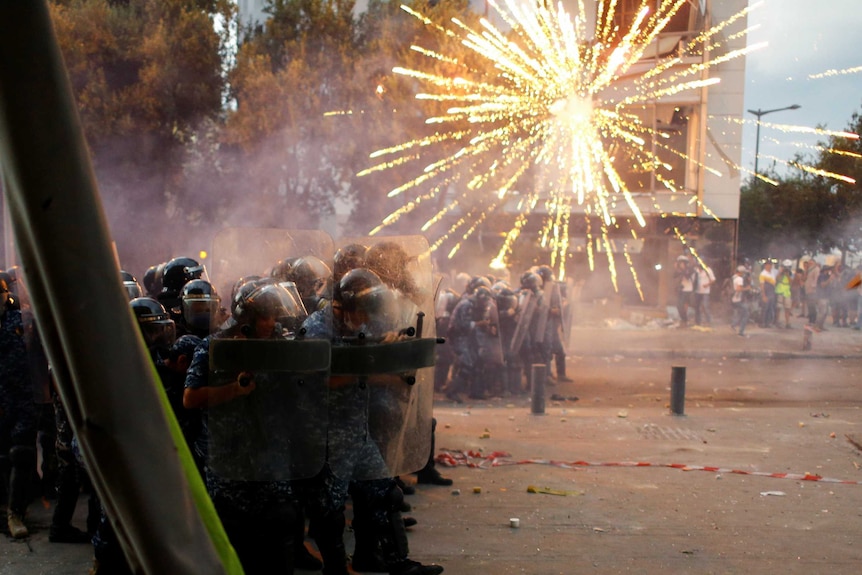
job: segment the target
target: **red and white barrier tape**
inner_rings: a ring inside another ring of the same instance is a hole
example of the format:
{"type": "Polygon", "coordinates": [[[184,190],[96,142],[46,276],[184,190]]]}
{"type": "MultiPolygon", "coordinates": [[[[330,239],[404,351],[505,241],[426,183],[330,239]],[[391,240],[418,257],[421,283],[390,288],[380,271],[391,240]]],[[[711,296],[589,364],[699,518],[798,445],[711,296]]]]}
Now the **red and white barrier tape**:
{"type": "Polygon", "coordinates": [[[569,469],[584,467],[653,467],[677,469],[684,471],[705,471],[715,473],[743,475],[851,485],[862,485],[862,481],[844,480],[824,477],[819,475],[808,473],[801,474],[793,473],[774,473],[755,471],[750,471],[712,466],[701,466],[676,463],[626,462],[600,462],[578,461],[567,462],[547,459],[533,459],[511,460],[509,453],[498,451],[487,454],[470,450],[442,450],[435,458],[436,463],[449,467],[463,466],[482,469],[511,465],[524,465],[528,464],[545,465],[569,469]]]}

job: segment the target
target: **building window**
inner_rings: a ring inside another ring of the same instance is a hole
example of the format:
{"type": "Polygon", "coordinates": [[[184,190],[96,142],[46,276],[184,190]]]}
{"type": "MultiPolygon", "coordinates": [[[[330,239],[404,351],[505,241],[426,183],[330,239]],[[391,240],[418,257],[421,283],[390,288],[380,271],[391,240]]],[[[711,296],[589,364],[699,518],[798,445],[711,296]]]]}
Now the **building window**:
{"type": "MultiPolygon", "coordinates": [[[[629,31],[641,8],[642,0],[618,0],[614,14],[614,23],[617,28],[617,35],[620,39],[629,31]]],[[[680,7],[664,28],[663,33],[684,33],[692,30],[692,13],[691,4],[687,2],[680,7]]],[[[650,0],[643,3],[650,9],[650,15],[655,14],[663,0],[650,0]]],[[[606,18],[609,5],[606,5],[602,19],[606,18]]]]}
{"type": "Polygon", "coordinates": [[[689,181],[687,157],[694,155],[694,133],[693,127],[696,123],[694,107],[669,104],[659,104],[627,111],[637,118],[644,130],[641,136],[646,141],[642,147],[634,147],[628,144],[616,146],[612,145],[610,149],[616,169],[628,189],[632,192],[650,193],[694,188],[694,183],[689,181]]]}

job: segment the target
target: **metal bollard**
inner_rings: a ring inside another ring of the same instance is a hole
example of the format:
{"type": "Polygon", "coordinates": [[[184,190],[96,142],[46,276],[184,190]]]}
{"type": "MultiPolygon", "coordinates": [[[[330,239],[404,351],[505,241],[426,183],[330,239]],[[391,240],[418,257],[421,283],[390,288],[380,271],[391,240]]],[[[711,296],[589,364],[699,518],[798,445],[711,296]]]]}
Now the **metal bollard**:
{"type": "Polygon", "coordinates": [[[544,391],[546,376],[547,365],[543,364],[532,364],[530,377],[531,381],[531,414],[541,415],[545,413],[545,404],[544,391]]]}
{"type": "Polygon", "coordinates": [[[675,415],[684,415],[685,391],[686,367],[677,366],[672,367],[671,382],[671,412],[675,415]]]}

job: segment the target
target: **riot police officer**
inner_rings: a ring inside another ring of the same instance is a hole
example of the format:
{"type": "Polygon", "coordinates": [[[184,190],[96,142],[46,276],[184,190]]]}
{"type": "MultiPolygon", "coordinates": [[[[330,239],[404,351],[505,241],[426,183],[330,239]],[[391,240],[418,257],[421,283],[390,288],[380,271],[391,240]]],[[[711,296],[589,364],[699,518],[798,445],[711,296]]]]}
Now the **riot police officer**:
{"type": "Polygon", "coordinates": [[[511,395],[520,395],[523,391],[521,377],[522,363],[519,355],[510,351],[514,334],[518,321],[518,297],[512,290],[502,286],[496,296],[496,301],[498,312],[501,347],[504,351],[504,369],[503,376],[505,392],[511,395]]]}
{"type": "MultiPolygon", "coordinates": [[[[265,339],[281,338],[281,333],[276,328],[279,318],[290,314],[297,304],[281,285],[260,279],[250,285],[233,307],[233,325],[205,338],[196,350],[186,378],[183,403],[186,408],[205,409],[204,430],[196,444],[199,456],[210,455],[212,434],[223,431],[223,436],[238,437],[236,445],[220,445],[220,456],[242,459],[246,450],[258,447],[243,442],[257,436],[248,417],[226,415],[217,419],[210,413],[217,407],[247,401],[267,375],[244,371],[227,374],[225,383],[212,381],[210,374],[210,349],[216,339],[265,339]]],[[[242,476],[246,469],[240,467],[236,475],[231,473],[231,463],[222,461],[216,467],[209,458],[205,472],[207,489],[246,574],[292,573],[294,566],[294,533],[295,515],[291,483],[285,480],[256,480],[242,476]]]]}
{"type": "Polygon", "coordinates": [[[156,299],[162,303],[175,321],[179,318],[172,316],[179,315],[177,309],[180,303],[181,290],[186,283],[195,279],[206,279],[205,268],[194,259],[187,257],[176,257],[164,264],[160,278],[161,288],[156,299]]]}
{"type": "Polygon", "coordinates": [[[455,372],[446,393],[446,397],[456,402],[462,402],[461,394],[466,392],[472,399],[483,399],[487,392],[487,383],[485,379],[488,375],[483,368],[502,364],[499,339],[497,311],[490,289],[484,284],[489,283],[485,278],[481,278],[485,282],[475,281],[473,288],[467,287],[470,294],[463,297],[454,309],[448,330],[456,357],[455,364],[455,372]],[[489,352],[495,345],[499,353],[489,352]],[[491,360],[492,355],[497,361],[491,360]]]}
{"type": "Polygon", "coordinates": [[[121,269],[120,273],[124,288],[130,300],[143,296],[142,288],[135,277],[130,273],[121,269]]]}
{"type": "MultiPolygon", "coordinates": [[[[448,338],[448,329],[452,314],[460,298],[458,294],[452,289],[447,289],[439,294],[435,307],[436,336],[443,338],[448,338]]],[[[449,378],[449,373],[455,357],[451,342],[437,347],[434,388],[436,392],[443,392],[449,378]]]]}
{"type": "Polygon", "coordinates": [[[23,321],[20,307],[10,291],[11,277],[5,273],[0,276],[0,496],[7,499],[7,522],[10,533],[16,539],[28,537],[30,533],[24,522],[29,500],[28,492],[33,471],[36,466],[36,452],[37,416],[27,358],[23,321]]]}
{"type": "Polygon", "coordinates": [[[211,334],[224,321],[223,311],[220,305],[221,300],[215,288],[209,281],[201,279],[192,279],[182,287],[180,295],[180,306],[181,310],[179,331],[203,338],[211,334]]]}
{"type": "MultiPolygon", "coordinates": [[[[151,297],[139,297],[131,300],[129,304],[136,318],[147,349],[155,364],[159,365],[168,354],[176,339],[176,330],[174,322],[169,316],[163,305],[151,297]]],[[[132,571],[125,556],[116,533],[103,505],[101,505],[99,521],[92,539],[95,557],[96,573],[107,573],[113,575],[130,575],[132,571]]]]}
{"type": "Polygon", "coordinates": [[[545,364],[548,365],[548,374],[550,374],[551,360],[554,360],[558,382],[569,382],[573,381],[566,374],[566,356],[563,344],[563,327],[565,303],[565,298],[561,284],[553,279],[553,271],[549,266],[543,265],[538,268],[536,273],[542,278],[542,288],[548,303],[548,312],[542,349],[545,364]]]}
{"type": "MultiPolygon", "coordinates": [[[[438,565],[425,565],[409,559],[406,531],[400,510],[403,503],[403,494],[391,474],[369,427],[374,413],[385,418],[386,406],[376,405],[371,390],[376,386],[394,385],[406,388],[407,384],[396,375],[368,378],[340,374],[330,379],[329,404],[330,408],[326,466],[321,474],[308,484],[306,492],[310,504],[312,522],[315,526],[315,538],[324,560],[324,574],[347,574],[343,535],[345,523],[344,510],[348,494],[353,498],[354,510],[353,526],[357,544],[352,566],[357,570],[387,571],[392,575],[434,575],[444,570],[438,565]]],[[[332,321],[321,320],[322,311],[314,312],[306,321],[307,335],[314,337],[324,335],[321,330],[330,325],[330,336],[337,345],[362,345],[365,341],[388,342],[396,341],[407,317],[415,317],[415,306],[398,291],[387,286],[377,274],[365,267],[346,272],[335,290],[332,321]]],[[[391,421],[379,427],[399,428],[402,422],[391,421]]],[[[390,278],[399,276],[392,269],[390,278]]]]}

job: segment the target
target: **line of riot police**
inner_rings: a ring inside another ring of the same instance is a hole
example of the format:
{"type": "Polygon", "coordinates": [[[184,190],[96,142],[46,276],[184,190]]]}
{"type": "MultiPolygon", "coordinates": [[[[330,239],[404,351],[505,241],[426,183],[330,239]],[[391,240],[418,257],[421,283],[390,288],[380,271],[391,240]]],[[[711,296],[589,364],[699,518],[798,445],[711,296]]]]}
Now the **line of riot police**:
{"type": "Polygon", "coordinates": [[[530,367],[535,364],[543,364],[556,369],[556,381],[571,381],[566,372],[566,355],[564,342],[568,339],[570,316],[564,284],[554,279],[550,266],[539,266],[522,273],[517,287],[492,277],[476,276],[467,279],[463,294],[449,288],[439,295],[435,309],[438,334],[446,336],[448,344],[439,348],[435,376],[435,390],[444,393],[448,399],[461,403],[465,394],[472,399],[515,396],[527,393],[530,380],[530,367]],[[451,370],[451,380],[446,383],[451,370]]]}
{"type": "Polygon", "coordinates": [[[324,233],[275,230],[228,230],[216,239],[213,249],[213,281],[196,261],[183,257],[150,269],[143,279],[149,296],[130,300],[157,366],[171,359],[171,349],[179,340],[201,336],[191,358],[182,359],[188,367],[178,405],[175,382],[165,387],[225,528],[247,573],[291,573],[294,567],[346,575],[348,560],[356,571],[389,573],[393,575],[432,575],[443,571],[439,565],[424,565],[410,559],[402,510],[407,509],[396,476],[423,469],[429,458],[433,393],[434,325],[422,326],[422,317],[433,308],[427,244],[420,238],[351,241],[337,247],[324,233]],[[356,546],[351,560],[344,547],[345,509],[351,499],[356,546]],[[321,553],[322,565],[304,546],[307,517],[308,531],[321,553]],[[216,281],[231,291],[229,310],[220,306],[216,281]],[[197,424],[181,420],[194,413],[197,424]]]}

